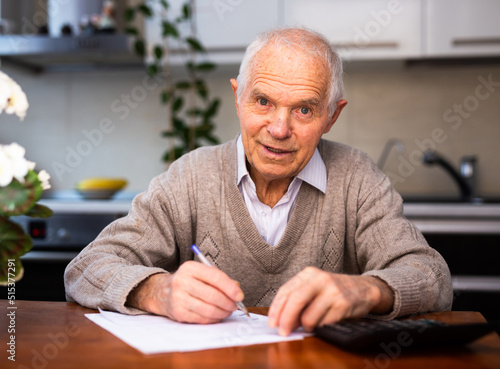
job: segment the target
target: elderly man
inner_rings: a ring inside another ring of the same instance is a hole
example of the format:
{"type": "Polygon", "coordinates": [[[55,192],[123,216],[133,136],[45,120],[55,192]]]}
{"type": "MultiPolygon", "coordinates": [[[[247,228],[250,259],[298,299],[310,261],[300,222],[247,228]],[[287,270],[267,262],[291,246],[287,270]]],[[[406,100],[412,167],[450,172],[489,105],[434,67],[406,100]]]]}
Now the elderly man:
{"type": "Polygon", "coordinates": [[[333,125],[347,102],[342,99],[342,66],[338,56],[323,37],[307,30],[290,28],[263,33],[248,47],[237,80],[231,80],[242,133],[235,140],[218,146],[198,149],[175,161],[166,172],[153,179],[148,190],[135,198],[129,215],[112,223],[66,268],[65,280],[68,299],[93,308],[99,307],[131,314],[150,312],[183,322],[210,323],[226,318],[236,309],[235,302],[241,301],[250,306],[269,306],[269,324],[285,336],[300,325],[308,331],[319,325],[367,315],[384,319],[426,311],[450,309],[452,292],[448,267],[439,254],[427,245],[421,233],[403,217],[401,197],[393,190],[387,177],[360,151],[321,138],[333,125]],[[195,243],[218,268],[209,267],[195,261],[190,246],[195,243]]]}

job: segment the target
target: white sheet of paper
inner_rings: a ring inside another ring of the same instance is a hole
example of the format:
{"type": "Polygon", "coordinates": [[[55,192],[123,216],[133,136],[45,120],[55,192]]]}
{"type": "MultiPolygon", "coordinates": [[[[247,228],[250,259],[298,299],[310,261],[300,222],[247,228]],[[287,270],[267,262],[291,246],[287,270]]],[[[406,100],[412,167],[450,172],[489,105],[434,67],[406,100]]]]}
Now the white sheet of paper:
{"type": "Polygon", "coordinates": [[[119,338],[131,346],[145,354],[195,351],[209,349],[286,341],[302,339],[309,334],[302,331],[294,332],[288,337],[283,337],[278,334],[276,329],[272,329],[267,326],[268,317],[256,314],[250,314],[250,319],[242,311],[235,311],[231,316],[219,323],[206,325],[181,323],[173,321],[165,317],[150,315],[126,315],[118,313],[100,310],[100,313],[84,315],[89,319],[119,338]]]}

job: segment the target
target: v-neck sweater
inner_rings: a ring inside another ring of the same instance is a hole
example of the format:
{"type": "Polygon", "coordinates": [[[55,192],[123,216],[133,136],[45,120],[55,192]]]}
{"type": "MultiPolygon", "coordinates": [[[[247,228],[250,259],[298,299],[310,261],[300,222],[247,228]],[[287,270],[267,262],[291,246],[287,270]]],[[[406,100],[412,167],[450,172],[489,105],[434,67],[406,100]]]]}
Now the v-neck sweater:
{"type": "Polygon", "coordinates": [[[222,145],[200,148],[185,155],[171,165],[168,170],[153,179],[148,190],[134,197],[129,215],[112,223],[68,265],[65,274],[66,298],[91,308],[99,307],[135,315],[142,312],[125,306],[127,296],[132,289],[148,276],[158,273],[172,273],[185,261],[195,259],[190,247],[195,242],[206,257],[233,279],[239,281],[245,294],[244,303],[248,306],[269,306],[279,287],[308,265],[335,273],[372,275],[383,279],[394,292],[395,301],[392,312],[380,318],[390,318],[422,312],[451,309],[452,291],[449,269],[441,256],[429,246],[417,228],[403,216],[402,198],[392,187],[389,180],[365,153],[342,144],[324,140],[320,141],[318,148],[327,169],[327,189],[325,194],[306,183],[302,184],[293,210],[285,230],[278,244],[273,246],[265,242],[254,225],[237,185],[236,139],[222,145]]]}

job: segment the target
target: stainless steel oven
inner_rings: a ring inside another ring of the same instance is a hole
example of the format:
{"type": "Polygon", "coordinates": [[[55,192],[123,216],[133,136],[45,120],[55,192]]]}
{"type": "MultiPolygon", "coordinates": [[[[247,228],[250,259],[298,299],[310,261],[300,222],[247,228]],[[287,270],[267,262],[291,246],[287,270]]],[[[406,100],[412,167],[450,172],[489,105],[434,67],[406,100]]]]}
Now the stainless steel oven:
{"type": "MultiPolygon", "coordinates": [[[[24,228],[31,236],[33,240],[33,249],[21,258],[24,269],[24,274],[21,280],[16,283],[16,299],[48,301],[64,301],[65,297],[63,277],[65,266],[109,224],[116,219],[127,214],[130,201],[103,201],[75,201],[71,202],[59,201],[42,201],[42,203],[50,207],[54,212],[53,216],[47,219],[31,218],[23,216],[11,218],[24,228]]],[[[0,287],[0,296],[7,297],[7,287],[0,287]]]]}
{"type": "Polygon", "coordinates": [[[447,262],[451,273],[454,292],[453,310],[479,311],[489,320],[500,321],[500,206],[495,203],[474,204],[470,203],[418,203],[406,202],[405,207],[405,215],[420,229],[430,245],[438,251],[447,262]]]}

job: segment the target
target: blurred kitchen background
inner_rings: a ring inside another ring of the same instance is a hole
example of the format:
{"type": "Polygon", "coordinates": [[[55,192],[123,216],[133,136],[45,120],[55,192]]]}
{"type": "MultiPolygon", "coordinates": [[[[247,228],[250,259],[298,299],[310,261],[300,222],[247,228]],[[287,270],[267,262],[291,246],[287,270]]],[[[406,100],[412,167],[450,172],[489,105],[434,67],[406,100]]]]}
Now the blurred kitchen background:
{"type": "MultiPolygon", "coordinates": [[[[229,79],[236,77],[242,50],[259,31],[281,25],[304,25],[322,32],[336,43],[345,58],[345,98],[350,102],[327,138],[361,148],[377,162],[388,139],[396,138],[404,144],[405,151],[390,150],[384,168],[400,192],[407,194],[458,194],[457,186],[442,168],[421,165],[417,160],[425,148],[434,148],[458,168],[461,158],[466,155],[476,155],[477,190],[482,195],[500,196],[499,140],[500,136],[500,27],[497,19],[500,9],[497,1],[441,0],[403,1],[259,0],[255,1],[197,0],[198,38],[209,49],[209,57],[218,64],[217,70],[206,76],[213,94],[223,99],[217,119],[216,134],[222,142],[233,139],[239,130],[229,79]]],[[[123,50],[104,52],[97,62],[85,55],[50,54],[43,50],[32,55],[17,55],[16,45],[5,33],[0,39],[3,57],[1,68],[19,83],[27,95],[30,106],[25,121],[19,122],[16,117],[2,115],[0,143],[17,142],[27,148],[27,157],[51,173],[53,190],[72,189],[79,180],[91,176],[115,176],[129,178],[128,192],[142,191],[152,178],[166,168],[161,158],[169,142],[159,134],[168,127],[165,107],[159,101],[160,88],[151,88],[143,82],[146,74],[135,55],[125,55],[123,50]],[[111,120],[112,132],[104,133],[98,144],[85,145],[91,134],[103,120],[111,120]]],[[[1,0],[2,19],[8,22],[3,32],[26,33],[43,24],[44,14],[51,36],[60,36],[62,25],[70,23],[77,34],[79,21],[83,16],[101,12],[103,1],[55,1],[1,0]]],[[[123,27],[122,15],[127,2],[115,0],[117,27],[123,27]]],[[[169,1],[175,6],[183,1],[169,1]]]]}
{"type": "MultiPolygon", "coordinates": [[[[367,152],[391,178],[397,190],[408,197],[456,198],[459,194],[458,182],[440,165],[422,165],[423,153],[433,149],[459,172],[462,158],[473,156],[461,177],[469,176],[469,182],[475,185],[475,197],[500,199],[500,1],[490,0],[196,0],[195,5],[196,35],[207,49],[209,59],[217,63],[217,69],[206,76],[212,94],[221,97],[222,104],[216,119],[216,136],[223,142],[233,139],[240,131],[229,80],[236,77],[244,48],[258,32],[281,25],[302,25],[322,32],[337,46],[345,61],[345,97],[349,103],[332,130],[324,137],[351,145],[367,152]]],[[[80,24],[85,17],[102,11],[105,1],[42,0],[1,0],[0,67],[19,83],[27,95],[30,106],[23,123],[14,116],[1,115],[0,143],[17,142],[27,149],[26,157],[51,174],[52,191],[70,192],[85,177],[125,177],[130,182],[124,193],[133,194],[145,189],[152,178],[167,168],[161,158],[170,143],[160,134],[169,127],[166,107],[160,103],[160,90],[145,73],[143,61],[127,48],[123,17],[124,9],[141,1],[114,1],[116,41],[99,51],[98,44],[87,45],[81,39],[70,47],[73,52],[49,51],[28,42],[27,34],[46,32],[47,38],[66,39],[85,36],[80,24]]],[[[500,208],[483,205],[456,208],[450,213],[439,213],[443,208],[406,208],[409,217],[414,217],[429,238],[437,236],[435,243],[457,245],[469,237],[458,258],[470,260],[472,254],[479,256],[475,270],[453,269],[454,274],[487,275],[478,291],[486,297],[480,309],[493,304],[492,311],[499,311],[500,280],[498,273],[500,208]],[[431,228],[442,221],[445,229],[431,228]],[[469,217],[455,222],[457,214],[469,217]]],[[[456,291],[463,301],[467,287],[458,281],[456,291]]],[[[154,39],[155,25],[143,25],[154,39]]],[[[181,67],[173,60],[172,73],[181,73],[181,67]]],[[[183,1],[170,1],[176,13],[183,1]]],[[[457,256],[457,248],[447,251],[457,256]]]]}

